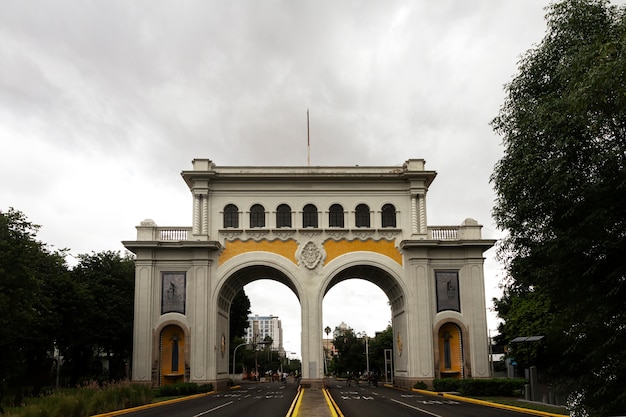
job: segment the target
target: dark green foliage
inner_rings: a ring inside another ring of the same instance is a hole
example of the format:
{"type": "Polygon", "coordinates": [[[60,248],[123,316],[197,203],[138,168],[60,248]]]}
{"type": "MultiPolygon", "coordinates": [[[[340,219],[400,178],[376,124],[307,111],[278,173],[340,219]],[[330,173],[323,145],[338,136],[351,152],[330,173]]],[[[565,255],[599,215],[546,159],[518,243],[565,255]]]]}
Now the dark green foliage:
{"type": "Polygon", "coordinates": [[[64,389],[47,396],[29,399],[24,407],[8,409],[6,415],[10,417],[86,417],[147,404],[151,402],[154,395],[153,389],[147,385],[139,384],[133,384],[127,381],[123,381],[102,386],[93,383],[80,388],[64,389]]]}
{"type": "Polygon", "coordinates": [[[365,346],[364,340],[358,337],[350,327],[335,336],[333,343],[337,351],[337,355],[333,360],[333,367],[336,374],[341,376],[345,376],[349,373],[356,374],[362,372],[366,369],[365,346]]]}
{"type": "Polygon", "coordinates": [[[428,388],[427,384],[426,383],[422,381],[417,381],[413,386],[414,390],[415,389],[427,390],[428,388]]]}
{"type": "Polygon", "coordinates": [[[500,246],[499,254],[508,271],[504,298],[495,307],[503,320],[503,344],[518,336],[546,335],[544,353],[529,352],[528,360],[544,361],[543,375],[555,383],[574,386],[584,408],[591,416],[621,413],[626,409],[626,312],[623,302],[626,298],[626,128],[626,15],[623,7],[613,7],[603,0],[564,0],[548,6],[548,31],[542,42],[523,56],[519,65],[519,73],[507,87],[507,98],[492,126],[503,136],[504,155],[495,168],[492,179],[497,196],[494,216],[499,227],[509,233],[500,246]]]}
{"type": "Polygon", "coordinates": [[[107,251],[88,255],[78,255],[79,263],[72,271],[74,293],[71,299],[65,296],[67,303],[62,308],[67,310],[64,318],[62,351],[67,361],[65,368],[70,374],[70,384],[74,385],[82,379],[122,379],[126,377],[126,365],[132,351],[133,314],[134,304],[134,260],[128,255],[123,257],[117,252],[107,251]],[[94,354],[107,358],[109,362],[109,373],[104,375],[94,354]],[[72,310],[81,313],[71,315],[72,310]]]}
{"type": "Polygon", "coordinates": [[[495,396],[510,397],[519,396],[527,381],[523,379],[517,379],[495,378],[493,379],[468,379],[460,380],[459,392],[463,395],[470,396],[495,396]]]}
{"type": "MultiPolygon", "coordinates": [[[[245,337],[246,330],[249,326],[248,317],[251,311],[250,308],[251,306],[250,301],[243,288],[235,295],[235,296],[231,304],[230,311],[229,324],[230,340],[229,349],[230,353],[229,357],[232,363],[233,354],[236,347],[245,342],[244,335],[245,337]]],[[[240,347],[237,351],[236,366],[235,372],[241,372],[243,368],[244,347],[240,347]]]]}
{"type": "Polygon", "coordinates": [[[510,397],[519,396],[527,381],[524,379],[514,378],[516,379],[503,378],[481,379],[463,379],[443,378],[433,380],[433,389],[438,392],[457,392],[467,396],[497,396],[510,397]]]}
{"type": "Polygon", "coordinates": [[[0,399],[6,395],[13,395],[16,402],[20,402],[23,395],[37,395],[42,387],[49,382],[50,372],[53,366],[52,354],[56,338],[61,327],[61,318],[57,308],[59,302],[53,296],[57,281],[61,282],[67,280],[67,271],[64,260],[64,251],[50,251],[46,245],[35,239],[39,226],[30,223],[22,213],[10,208],[7,212],[0,212],[0,327],[4,331],[0,343],[0,399]]]}
{"type": "Polygon", "coordinates": [[[440,392],[459,392],[461,380],[460,379],[446,378],[439,379],[433,379],[433,390],[440,392]]]}
{"type": "Polygon", "coordinates": [[[157,389],[156,393],[156,397],[162,397],[181,396],[197,394],[201,393],[205,393],[213,391],[213,388],[212,384],[207,384],[199,385],[195,383],[179,383],[175,384],[163,385],[157,389]]]}
{"type": "Polygon", "coordinates": [[[232,341],[236,338],[244,338],[246,329],[249,327],[248,317],[251,311],[250,308],[251,306],[250,301],[243,288],[235,295],[235,296],[231,304],[230,311],[229,325],[230,331],[230,340],[232,341]]]}
{"type": "Polygon", "coordinates": [[[385,358],[384,353],[385,349],[393,349],[393,331],[390,324],[384,331],[378,332],[374,338],[369,339],[369,354],[370,370],[384,376],[385,368],[385,358]]]}
{"type": "Polygon", "coordinates": [[[60,350],[63,361],[59,381],[61,386],[75,386],[80,382],[95,379],[101,381],[120,380],[126,376],[127,362],[131,352],[134,293],[134,260],[112,252],[78,256],[79,264],[71,272],[64,260],[68,250],[52,251],[35,237],[39,227],[27,221],[25,215],[11,208],[7,212],[0,212],[0,326],[4,332],[0,342],[0,404],[20,404],[24,396],[38,396],[44,387],[54,387],[56,383],[56,364],[55,347],[60,350]],[[109,372],[105,373],[101,365],[101,358],[109,359],[109,372]]]}
{"type": "Polygon", "coordinates": [[[384,382],[385,363],[384,350],[393,348],[393,331],[390,325],[385,330],[376,333],[376,337],[367,339],[367,349],[365,338],[360,335],[355,334],[353,329],[349,328],[337,334],[333,340],[333,343],[337,352],[337,357],[333,358],[329,366],[329,370],[339,376],[347,376],[349,372],[353,374],[365,372],[367,368],[367,364],[366,351],[369,359],[369,367],[370,371],[376,373],[384,382]]]}

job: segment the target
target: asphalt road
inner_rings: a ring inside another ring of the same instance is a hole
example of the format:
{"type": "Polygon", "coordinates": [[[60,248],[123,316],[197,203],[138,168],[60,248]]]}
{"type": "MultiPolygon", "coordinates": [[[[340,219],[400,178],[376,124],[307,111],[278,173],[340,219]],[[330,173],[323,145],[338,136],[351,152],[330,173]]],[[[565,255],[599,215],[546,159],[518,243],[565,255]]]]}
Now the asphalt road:
{"type": "Polygon", "coordinates": [[[298,384],[272,383],[243,383],[240,388],[216,393],[180,402],[160,406],[126,414],[123,416],[140,417],[225,417],[229,416],[246,417],[260,417],[285,417],[297,393],[298,384]]]}
{"type": "Polygon", "coordinates": [[[330,394],[345,417],[379,417],[383,416],[406,417],[424,416],[437,417],[482,417],[513,416],[528,416],[527,414],[501,409],[451,400],[433,395],[422,394],[410,391],[399,390],[382,386],[372,387],[363,382],[357,387],[353,386],[349,387],[343,382],[338,381],[328,384],[330,394]]]}

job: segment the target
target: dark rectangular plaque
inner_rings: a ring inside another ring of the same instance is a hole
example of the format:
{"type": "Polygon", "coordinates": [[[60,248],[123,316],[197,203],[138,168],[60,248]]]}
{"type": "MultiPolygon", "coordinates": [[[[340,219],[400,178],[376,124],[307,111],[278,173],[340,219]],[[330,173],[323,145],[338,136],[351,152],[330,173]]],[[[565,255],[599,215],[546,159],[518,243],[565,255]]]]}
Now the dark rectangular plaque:
{"type": "Polygon", "coordinates": [[[458,271],[435,271],[436,290],[437,300],[437,312],[448,310],[460,312],[459,282],[458,271]]]}
{"type": "Polygon", "coordinates": [[[162,291],[161,314],[175,312],[185,314],[185,307],[186,275],[184,272],[162,272],[162,291]]]}

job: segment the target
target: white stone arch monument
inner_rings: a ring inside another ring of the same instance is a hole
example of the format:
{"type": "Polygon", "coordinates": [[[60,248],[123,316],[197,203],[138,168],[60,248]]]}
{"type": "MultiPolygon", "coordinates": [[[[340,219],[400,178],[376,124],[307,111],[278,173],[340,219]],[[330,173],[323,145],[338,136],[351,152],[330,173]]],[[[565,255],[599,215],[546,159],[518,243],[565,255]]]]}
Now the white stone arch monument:
{"type": "Polygon", "coordinates": [[[410,387],[417,381],[429,382],[438,377],[480,378],[489,376],[483,255],[495,242],[481,237],[481,225],[469,218],[458,226],[427,226],[426,194],[437,173],[424,169],[424,160],[410,159],[401,166],[303,167],[217,166],[209,159],[195,159],[192,170],[181,172],[192,196],[192,225],[188,227],[162,227],[147,219],[137,227],[137,240],[122,243],[136,255],[135,311],[132,380],[157,385],[181,380],[200,383],[213,383],[218,390],[227,387],[229,375],[229,314],[231,301],[238,290],[256,279],[272,279],[287,285],[300,301],[302,324],[302,384],[320,386],[323,382],[323,347],[322,300],[330,288],[347,278],[370,280],[382,289],[390,301],[394,339],[394,385],[410,387]],[[161,337],[165,323],[174,336],[161,337]],[[173,350],[181,367],[167,356],[173,350]],[[170,339],[176,343],[176,350],[167,345],[170,339]]]}

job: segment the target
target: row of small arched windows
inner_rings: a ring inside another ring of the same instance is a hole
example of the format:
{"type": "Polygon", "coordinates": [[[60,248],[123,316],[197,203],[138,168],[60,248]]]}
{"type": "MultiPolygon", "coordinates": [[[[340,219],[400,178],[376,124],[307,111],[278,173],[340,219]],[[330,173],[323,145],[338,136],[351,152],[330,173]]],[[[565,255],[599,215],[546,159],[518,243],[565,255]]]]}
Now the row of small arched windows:
{"type": "MultiPolygon", "coordinates": [[[[302,214],[302,228],[319,228],[318,210],[316,206],[312,204],[308,204],[303,207],[302,214]]],[[[292,211],[290,206],[286,204],[280,204],[276,210],[276,228],[292,228],[292,211]]],[[[266,215],[265,208],[260,204],[253,204],[250,209],[250,228],[262,228],[266,227],[266,215]]],[[[224,228],[239,228],[239,210],[237,206],[233,204],[229,204],[224,207],[223,216],[223,224],[224,228]]],[[[340,228],[345,227],[344,222],[345,216],[343,207],[339,204],[334,204],[329,207],[328,215],[329,227],[340,228]]],[[[360,227],[367,228],[371,227],[370,209],[368,205],[364,204],[358,204],[355,209],[355,226],[360,227]]],[[[381,225],[383,228],[387,227],[396,228],[396,210],[394,204],[384,204],[381,210],[381,225]]]]}

